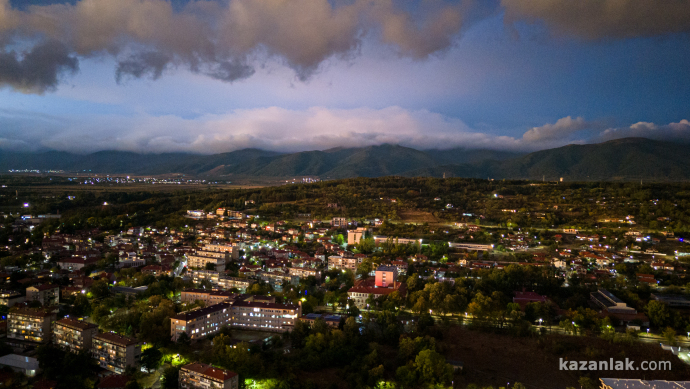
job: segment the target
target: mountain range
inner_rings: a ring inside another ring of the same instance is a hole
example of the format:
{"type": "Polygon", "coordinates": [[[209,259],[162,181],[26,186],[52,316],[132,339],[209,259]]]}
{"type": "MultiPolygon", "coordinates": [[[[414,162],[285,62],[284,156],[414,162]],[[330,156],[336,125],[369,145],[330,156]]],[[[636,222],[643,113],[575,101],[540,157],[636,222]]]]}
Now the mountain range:
{"type": "Polygon", "coordinates": [[[179,153],[145,154],[117,151],[102,151],[85,155],[56,151],[33,153],[0,152],[0,171],[33,169],[38,170],[62,170],[66,172],[84,172],[141,175],[166,175],[179,173],[191,176],[222,179],[249,177],[277,178],[309,176],[327,179],[397,175],[405,176],[464,177],[510,179],[556,180],[560,178],[570,181],[595,180],[617,180],[690,181],[690,153],[688,145],[640,138],[625,138],[597,144],[572,145],[525,154],[505,151],[456,149],[444,150],[417,150],[412,148],[388,144],[358,148],[336,148],[327,150],[290,153],[281,153],[256,149],[245,149],[221,154],[205,155],[179,153]]]}

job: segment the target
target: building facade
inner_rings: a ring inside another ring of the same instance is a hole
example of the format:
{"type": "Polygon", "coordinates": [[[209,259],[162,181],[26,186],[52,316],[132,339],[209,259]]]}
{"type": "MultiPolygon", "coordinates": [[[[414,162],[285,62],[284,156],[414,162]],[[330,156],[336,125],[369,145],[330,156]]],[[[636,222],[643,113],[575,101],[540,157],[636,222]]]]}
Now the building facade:
{"type": "Polygon", "coordinates": [[[201,363],[192,363],[181,367],[179,375],[179,388],[186,389],[209,389],[213,388],[224,389],[239,389],[239,377],[237,373],[227,370],[213,367],[209,365],[201,363]]]}
{"type": "Polygon", "coordinates": [[[397,278],[398,270],[396,266],[391,266],[381,265],[376,269],[375,276],[375,286],[385,288],[390,286],[394,284],[397,278]]]}
{"type": "Polygon", "coordinates": [[[21,303],[25,301],[25,296],[20,293],[20,292],[12,290],[2,290],[0,293],[0,305],[5,305],[3,306],[11,307],[18,303],[21,303]]]}
{"type": "Polygon", "coordinates": [[[7,338],[16,340],[33,342],[38,343],[49,343],[51,336],[51,324],[56,318],[56,314],[42,309],[21,308],[9,312],[7,323],[7,338]]]}
{"type": "Polygon", "coordinates": [[[45,284],[26,288],[26,302],[34,301],[38,301],[44,306],[58,305],[59,301],[60,293],[58,285],[49,284],[45,284]]]}
{"type": "Polygon", "coordinates": [[[228,301],[232,300],[236,295],[236,294],[226,291],[211,290],[201,289],[186,289],[181,292],[181,301],[187,303],[192,303],[198,300],[204,302],[205,306],[209,306],[228,301]]]}
{"type": "Polygon", "coordinates": [[[135,339],[118,335],[113,333],[102,333],[93,337],[91,351],[93,357],[102,368],[112,371],[118,374],[122,374],[128,366],[138,366],[140,362],[141,352],[141,344],[135,339]]]}
{"type": "Polygon", "coordinates": [[[87,350],[91,350],[93,337],[97,335],[98,329],[96,325],[79,320],[68,318],[63,318],[53,323],[52,333],[52,340],[55,345],[63,349],[74,353],[78,353],[87,350]]]}
{"type": "Polygon", "coordinates": [[[180,313],[171,318],[171,339],[176,342],[182,334],[186,333],[191,340],[199,339],[219,332],[222,327],[230,324],[231,312],[231,304],[226,302],[221,303],[180,313]]]}
{"type": "Polygon", "coordinates": [[[251,284],[255,282],[254,280],[250,280],[245,278],[231,277],[223,277],[218,279],[218,287],[224,290],[229,290],[234,288],[239,290],[240,293],[245,293],[247,289],[251,284]]]}
{"type": "Polygon", "coordinates": [[[310,276],[312,276],[319,280],[321,279],[321,271],[316,269],[303,267],[292,267],[287,270],[291,276],[296,276],[300,278],[307,278],[310,276]]]}
{"type": "Polygon", "coordinates": [[[328,270],[334,270],[332,269],[343,270],[350,270],[354,272],[356,271],[358,265],[362,262],[363,258],[359,257],[333,256],[328,257],[328,270]]]}
{"type": "Polygon", "coordinates": [[[214,251],[198,250],[195,254],[191,254],[187,255],[188,263],[188,267],[192,268],[205,269],[207,264],[213,264],[217,272],[221,272],[225,270],[225,265],[229,260],[229,253],[221,251],[214,251]]]}
{"type": "Polygon", "coordinates": [[[232,326],[244,328],[259,329],[270,331],[284,332],[292,330],[296,322],[301,315],[301,305],[284,304],[280,304],[268,302],[250,301],[252,299],[248,299],[243,301],[236,301],[232,306],[232,326]]]}

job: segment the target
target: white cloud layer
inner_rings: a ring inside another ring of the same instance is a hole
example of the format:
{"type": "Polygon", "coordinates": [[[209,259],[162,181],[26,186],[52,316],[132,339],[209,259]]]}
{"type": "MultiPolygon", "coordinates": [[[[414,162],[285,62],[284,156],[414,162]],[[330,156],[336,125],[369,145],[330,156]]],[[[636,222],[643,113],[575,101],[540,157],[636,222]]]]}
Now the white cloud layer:
{"type": "Polygon", "coordinates": [[[472,129],[460,120],[424,110],[409,111],[399,107],[390,107],[382,109],[329,109],[317,106],[306,110],[291,110],[275,107],[257,109],[237,110],[221,115],[204,115],[190,120],[171,115],[165,116],[140,115],[132,117],[105,115],[73,118],[67,117],[34,116],[26,112],[0,110],[0,148],[8,150],[24,150],[49,149],[85,153],[101,150],[123,150],[144,153],[178,152],[219,153],[248,148],[257,148],[286,152],[345,147],[358,147],[385,143],[398,144],[418,149],[445,149],[459,147],[474,149],[488,149],[529,151],[557,147],[572,143],[589,143],[633,136],[672,140],[690,141],[690,124],[687,120],[660,126],[650,123],[638,123],[628,127],[602,130],[599,124],[588,122],[582,118],[563,118],[554,123],[528,129],[521,138],[491,135],[472,129]]]}

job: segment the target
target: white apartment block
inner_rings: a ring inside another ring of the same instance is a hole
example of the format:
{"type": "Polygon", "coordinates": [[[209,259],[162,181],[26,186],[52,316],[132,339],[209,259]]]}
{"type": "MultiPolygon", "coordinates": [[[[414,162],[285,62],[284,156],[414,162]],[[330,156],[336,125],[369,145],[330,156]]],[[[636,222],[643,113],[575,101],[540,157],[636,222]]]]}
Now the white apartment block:
{"type": "Polygon", "coordinates": [[[188,261],[187,266],[193,268],[205,269],[206,265],[210,263],[214,265],[216,271],[221,272],[225,270],[225,265],[227,261],[228,263],[230,257],[228,252],[220,252],[200,250],[194,254],[190,254],[186,256],[188,261]]]}
{"type": "Polygon", "coordinates": [[[225,325],[229,325],[231,318],[231,303],[224,302],[203,308],[194,309],[190,311],[182,312],[171,318],[171,339],[176,342],[182,333],[186,333],[189,338],[193,340],[205,337],[217,333],[225,325]]]}

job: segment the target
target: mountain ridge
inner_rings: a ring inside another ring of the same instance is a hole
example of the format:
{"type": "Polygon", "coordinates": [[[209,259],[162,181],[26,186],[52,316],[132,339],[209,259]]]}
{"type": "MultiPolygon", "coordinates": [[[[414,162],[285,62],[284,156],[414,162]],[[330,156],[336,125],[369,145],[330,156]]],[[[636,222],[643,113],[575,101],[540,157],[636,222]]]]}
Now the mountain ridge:
{"type": "Polygon", "coordinates": [[[35,153],[0,152],[0,170],[62,170],[68,172],[89,171],[93,173],[154,175],[181,174],[202,177],[264,177],[268,178],[310,176],[328,179],[398,175],[407,176],[447,176],[504,179],[558,180],[562,177],[567,180],[625,180],[690,181],[690,154],[688,145],[640,138],[623,138],[595,144],[575,144],[523,154],[515,152],[490,150],[470,150],[459,148],[444,150],[420,150],[398,145],[387,144],[355,148],[337,148],[289,153],[282,153],[250,148],[225,153],[206,155],[183,153],[141,154],[132,152],[107,150],[84,155],[58,151],[35,153]]]}

